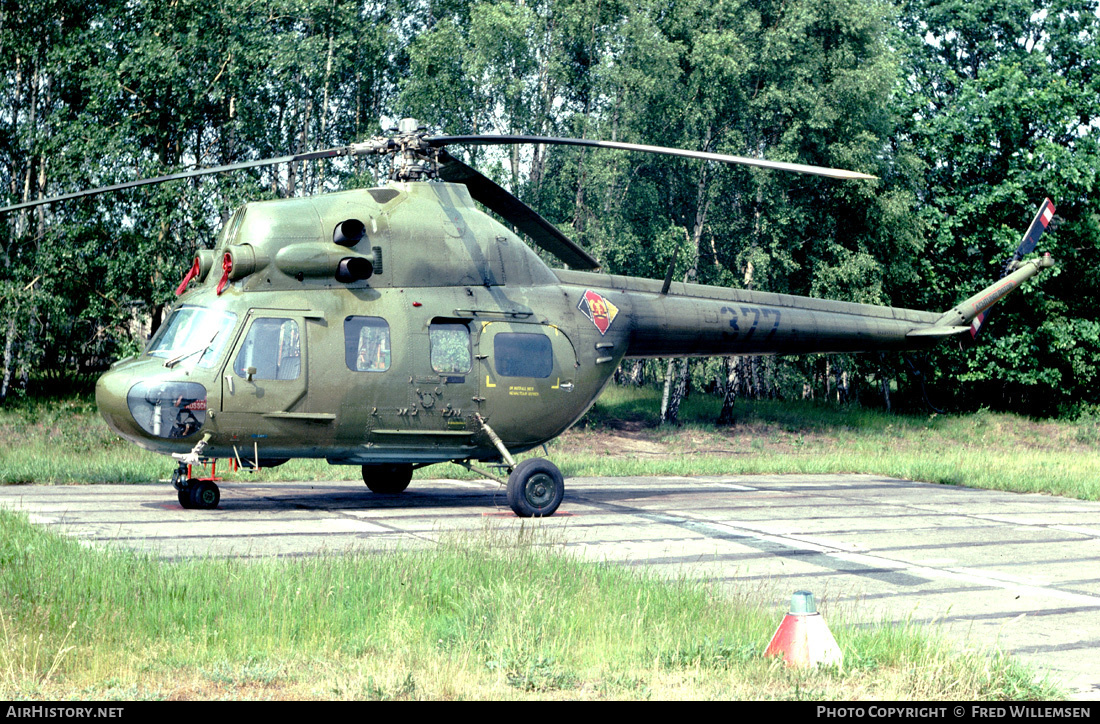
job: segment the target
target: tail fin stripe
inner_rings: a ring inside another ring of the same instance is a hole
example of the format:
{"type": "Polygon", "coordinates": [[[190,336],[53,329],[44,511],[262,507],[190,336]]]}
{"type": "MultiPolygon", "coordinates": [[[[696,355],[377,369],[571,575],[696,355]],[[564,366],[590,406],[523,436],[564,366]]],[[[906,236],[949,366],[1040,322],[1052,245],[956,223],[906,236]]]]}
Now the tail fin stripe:
{"type": "Polygon", "coordinates": [[[1053,217],[1055,208],[1050,199],[1046,198],[1013,257],[1012,261],[1018,261],[1034,249],[1053,217]]]}

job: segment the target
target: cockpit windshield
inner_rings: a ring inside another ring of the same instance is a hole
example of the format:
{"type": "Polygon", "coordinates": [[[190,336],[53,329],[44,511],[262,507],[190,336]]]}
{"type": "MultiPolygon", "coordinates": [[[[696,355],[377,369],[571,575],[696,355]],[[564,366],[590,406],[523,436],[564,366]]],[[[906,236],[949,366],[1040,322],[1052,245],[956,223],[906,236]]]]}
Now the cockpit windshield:
{"type": "Polygon", "coordinates": [[[187,363],[210,368],[217,360],[222,350],[228,342],[237,316],[228,312],[193,306],[184,306],[175,311],[154,338],[148,349],[148,354],[171,361],[194,357],[187,363]]]}

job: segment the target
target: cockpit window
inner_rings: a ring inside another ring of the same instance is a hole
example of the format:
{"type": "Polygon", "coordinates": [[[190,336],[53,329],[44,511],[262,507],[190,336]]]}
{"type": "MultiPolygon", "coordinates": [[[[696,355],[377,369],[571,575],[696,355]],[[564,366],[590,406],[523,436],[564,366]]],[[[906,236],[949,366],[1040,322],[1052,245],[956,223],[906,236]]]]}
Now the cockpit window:
{"type": "Polygon", "coordinates": [[[147,354],[171,360],[178,358],[183,362],[204,367],[212,367],[229,340],[236,321],[236,315],[228,312],[186,305],[176,310],[158,332],[150,344],[147,354]]]}
{"type": "Polygon", "coordinates": [[[199,383],[157,380],[146,380],[136,383],[127,394],[128,406],[134,419],[141,428],[155,437],[171,439],[180,439],[192,436],[201,429],[206,419],[207,409],[207,389],[199,383]]]}

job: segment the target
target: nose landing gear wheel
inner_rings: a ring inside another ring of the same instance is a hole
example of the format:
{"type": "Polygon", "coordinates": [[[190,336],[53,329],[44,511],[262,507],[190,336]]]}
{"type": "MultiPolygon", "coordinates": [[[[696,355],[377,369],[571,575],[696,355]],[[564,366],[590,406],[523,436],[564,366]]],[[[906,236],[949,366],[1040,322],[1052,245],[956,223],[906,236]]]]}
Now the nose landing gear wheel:
{"type": "MultiPolygon", "coordinates": [[[[217,485],[210,481],[204,481],[192,480],[189,486],[191,507],[201,509],[215,509],[220,501],[220,491],[217,485]]],[[[182,490],[180,494],[182,504],[182,490]]]]}
{"type": "Polygon", "coordinates": [[[508,478],[507,497],[510,506],[518,517],[545,517],[553,515],[564,498],[564,478],[556,466],[549,461],[541,458],[530,458],[519,463],[508,478]]]}

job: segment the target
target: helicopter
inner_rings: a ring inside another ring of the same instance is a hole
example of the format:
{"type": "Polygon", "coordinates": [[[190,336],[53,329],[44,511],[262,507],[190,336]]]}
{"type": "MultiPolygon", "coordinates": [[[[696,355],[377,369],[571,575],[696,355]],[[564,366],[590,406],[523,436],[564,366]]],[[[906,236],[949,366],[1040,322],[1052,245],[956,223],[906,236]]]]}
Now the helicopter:
{"type": "Polygon", "coordinates": [[[172,482],[183,508],[213,509],[221,502],[215,476],[195,476],[192,469],[225,459],[255,471],[297,458],[322,458],[335,465],[360,465],[365,485],[375,494],[395,495],[407,489],[416,468],[450,461],[505,485],[510,508],[520,517],[552,516],[565,497],[564,477],[552,461],[539,457],[515,459],[563,433],[587,412],[624,359],[922,349],[976,331],[990,306],[1053,262],[1049,254],[1024,262],[1055,213],[1046,199],[1000,280],[945,312],[930,312],[672,281],[672,266],[663,281],[600,273],[600,262],[518,198],[445,150],[450,145],[555,144],[617,149],[846,179],[874,179],[853,171],[638,144],[541,136],[434,136],[414,119],[404,119],[388,133],[350,146],[181,172],[4,207],[0,213],[57,201],[198,176],[319,158],[383,154],[393,159],[390,180],[382,186],[244,204],[224,223],[213,249],[199,250],[177,290],[178,302],[141,354],[116,362],[96,383],[97,408],[112,431],[142,447],[176,459],[172,482]],[[567,265],[551,269],[519,235],[567,265]]]}

